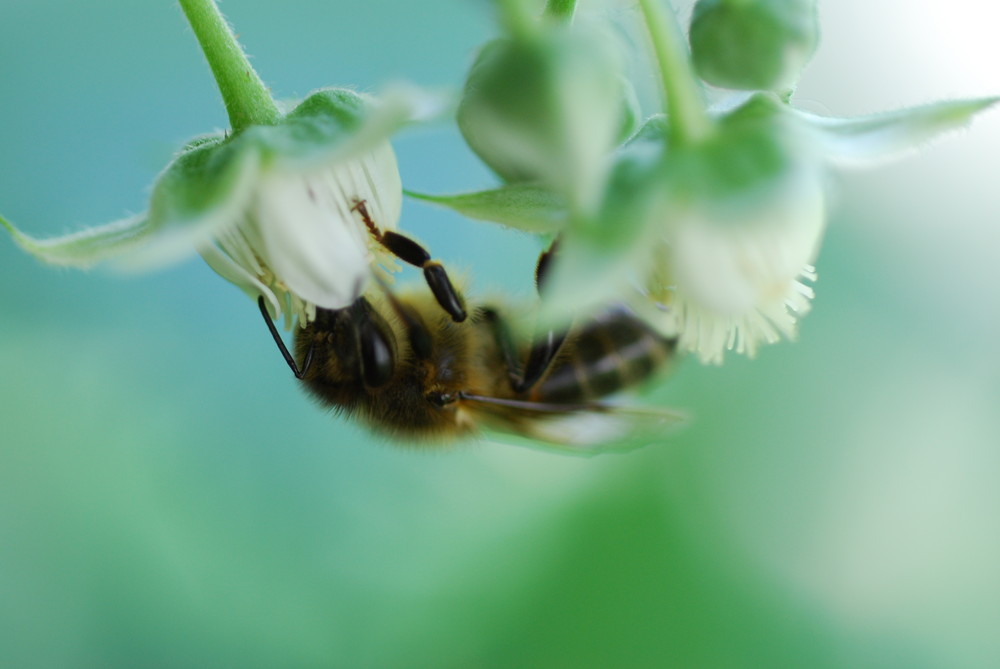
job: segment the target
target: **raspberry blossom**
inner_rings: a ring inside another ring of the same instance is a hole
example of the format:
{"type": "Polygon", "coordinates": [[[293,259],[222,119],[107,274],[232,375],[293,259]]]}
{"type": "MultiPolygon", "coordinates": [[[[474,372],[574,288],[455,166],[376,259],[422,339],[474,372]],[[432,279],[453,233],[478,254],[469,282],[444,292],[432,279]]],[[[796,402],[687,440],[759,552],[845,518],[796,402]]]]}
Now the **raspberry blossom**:
{"type": "Polygon", "coordinates": [[[816,277],[815,264],[827,221],[825,185],[829,167],[866,167],[905,154],[947,131],[963,126],[977,113],[995,103],[997,98],[951,101],[857,118],[839,119],[807,114],[791,106],[789,91],[814,49],[818,35],[814,0],[701,0],[696,7],[690,34],[695,56],[690,55],[666,0],[638,0],[638,6],[661,85],[663,112],[652,117],[614,152],[607,169],[608,176],[593,215],[580,215],[564,198],[566,191],[545,183],[505,185],[495,189],[449,196],[421,196],[470,216],[560,237],[560,254],[549,271],[542,317],[561,327],[581,313],[624,300],[704,362],[719,363],[727,350],[752,356],[764,344],[795,337],[798,320],[809,311],[816,277]],[[721,109],[709,109],[697,72],[715,84],[754,91],[721,109]]]}
{"type": "Polygon", "coordinates": [[[246,292],[253,299],[263,296],[273,316],[285,315],[287,327],[296,316],[303,325],[313,317],[317,306],[333,309],[348,306],[363,291],[374,269],[391,266],[392,260],[375,241],[355,208],[361,201],[381,229],[394,229],[400,215],[402,190],[394,152],[388,136],[406,121],[435,112],[437,102],[411,89],[397,88],[379,100],[344,89],[319,89],[284,114],[253,71],[214,4],[208,0],[180,0],[208,59],[229,112],[233,130],[191,140],[154,182],[148,210],[140,215],[57,238],[37,240],[0,218],[17,243],[40,260],[54,264],[84,268],[106,260],[128,268],[157,267],[198,252],[218,274],[246,292]]]}

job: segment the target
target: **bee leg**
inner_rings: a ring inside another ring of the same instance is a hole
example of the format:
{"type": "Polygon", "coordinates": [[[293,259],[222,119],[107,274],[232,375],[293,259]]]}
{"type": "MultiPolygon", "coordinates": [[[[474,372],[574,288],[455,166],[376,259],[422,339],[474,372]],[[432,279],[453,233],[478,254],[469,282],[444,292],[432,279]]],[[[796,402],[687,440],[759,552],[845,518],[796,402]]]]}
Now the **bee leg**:
{"type": "Polygon", "coordinates": [[[544,293],[544,286],[550,270],[552,258],[558,253],[558,247],[559,241],[557,237],[552,243],[547,250],[543,251],[539,256],[536,266],[535,275],[536,288],[540,296],[544,293]]]}
{"type": "Polygon", "coordinates": [[[426,281],[439,305],[450,315],[455,322],[463,322],[467,316],[462,299],[450,280],[446,271],[440,263],[432,259],[428,251],[418,243],[405,235],[392,231],[381,231],[371,218],[363,201],[357,201],[352,208],[359,214],[372,236],[390,252],[405,262],[422,269],[426,281]]]}
{"type": "MultiPolygon", "coordinates": [[[[549,329],[543,332],[536,331],[533,342],[521,381],[514,389],[518,392],[525,392],[535,385],[548,369],[566,338],[566,331],[557,333],[549,329]]],[[[552,259],[558,251],[558,238],[548,249],[540,254],[536,267],[536,287],[540,295],[544,295],[544,287],[552,259]]]]}
{"type": "Polygon", "coordinates": [[[311,344],[306,352],[301,371],[285,345],[267,309],[264,297],[259,295],[258,304],[260,311],[271,334],[283,357],[297,379],[303,379],[311,364],[313,356],[313,347],[311,344]]]}
{"type": "Polygon", "coordinates": [[[517,350],[507,323],[497,311],[491,307],[483,307],[478,312],[481,318],[486,321],[493,333],[494,339],[504,361],[511,389],[517,391],[523,383],[517,350]]]}

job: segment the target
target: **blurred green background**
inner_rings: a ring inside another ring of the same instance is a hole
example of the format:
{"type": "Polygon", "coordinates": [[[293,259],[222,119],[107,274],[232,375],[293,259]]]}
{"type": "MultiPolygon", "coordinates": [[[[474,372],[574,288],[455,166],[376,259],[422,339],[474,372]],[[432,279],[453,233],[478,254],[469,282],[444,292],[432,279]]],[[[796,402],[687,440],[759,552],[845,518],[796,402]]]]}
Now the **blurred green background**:
{"type": "MultiPolygon", "coordinates": [[[[195,260],[154,274],[133,276],[44,268],[0,238],[0,665],[14,667],[238,666],[435,667],[1000,667],[1000,335],[999,114],[987,113],[972,128],[880,170],[834,175],[833,219],[820,260],[815,311],[804,320],[799,343],[767,347],[754,362],[734,358],[718,369],[687,360],[657,398],[693,414],[691,425],[662,444],[625,456],[578,460],[489,442],[433,454],[393,448],[318,410],[297,388],[250,301],[195,260]]],[[[0,10],[0,211],[34,234],[55,234],[142,210],[149,183],[183,139],[227,124],[214,84],[178,8],[171,2],[5,0],[0,10]]],[[[432,86],[457,86],[476,48],[493,30],[486,1],[362,2],[230,0],[222,4],[263,77],[282,98],[334,83],[373,91],[397,78],[432,86]]],[[[999,10],[981,1],[836,0],[822,3],[824,40],[796,95],[806,109],[849,115],[952,97],[1000,94],[999,10]]],[[[494,290],[529,295],[535,241],[408,201],[402,223],[451,266],[468,270],[478,294],[494,290]]],[[[405,185],[437,192],[483,187],[491,182],[451,128],[407,132],[395,142],[405,185]]]]}

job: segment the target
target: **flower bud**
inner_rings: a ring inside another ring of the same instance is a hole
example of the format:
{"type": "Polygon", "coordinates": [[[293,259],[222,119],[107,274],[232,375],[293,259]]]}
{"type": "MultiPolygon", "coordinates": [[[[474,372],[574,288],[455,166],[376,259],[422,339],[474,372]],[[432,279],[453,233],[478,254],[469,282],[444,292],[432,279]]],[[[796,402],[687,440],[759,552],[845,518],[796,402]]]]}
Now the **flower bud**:
{"type": "Polygon", "coordinates": [[[689,35],[694,65],[698,75],[710,84],[730,89],[785,91],[793,87],[804,67],[816,49],[819,38],[818,16],[814,0],[700,0],[694,7],[689,35]]]}
{"type": "Polygon", "coordinates": [[[605,177],[606,159],[620,139],[633,129],[635,116],[630,105],[634,100],[622,75],[619,56],[604,36],[552,25],[532,36],[496,39],[481,51],[467,78],[456,121],[468,145],[492,169],[507,182],[541,181],[566,198],[571,208],[584,211],[594,208],[605,177]]]}

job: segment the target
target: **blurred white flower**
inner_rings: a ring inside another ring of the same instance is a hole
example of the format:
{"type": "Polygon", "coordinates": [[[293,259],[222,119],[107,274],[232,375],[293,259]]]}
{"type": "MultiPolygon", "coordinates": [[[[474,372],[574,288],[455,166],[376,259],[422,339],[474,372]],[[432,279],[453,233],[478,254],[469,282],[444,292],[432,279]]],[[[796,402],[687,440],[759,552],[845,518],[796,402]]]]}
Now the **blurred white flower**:
{"type": "Polygon", "coordinates": [[[783,337],[794,339],[797,320],[808,312],[813,292],[809,284],[816,278],[813,266],[826,224],[823,188],[818,175],[809,170],[791,170],[775,184],[768,184],[761,193],[751,193],[723,202],[701,201],[671,212],[652,262],[648,286],[650,294],[662,309],[660,324],[665,333],[679,338],[679,347],[697,354],[703,362],[721,363],[725,349],[753,356],[761,343],[774,343],[783,337]]]}
{"type": "Polygon", "coordinates": [[[651,313],[665,334],[678,337],[680,348],[696,354],[705,363],[721,363],[726,349],[753,357],[761,345],[795,338],[798,320],[809,311],[816,277],[814,266],[826,224],[824,173],[827,164],[864,167],[901,155],[948,130],[961,126],[975,113],[994,103],[995,99],[947,102],[856,119],[830,119],[802,113],[760,94],[720,119],[713,138],[677,152],[666,151],[666,194],[651,213],[651,227],[657,231],[644,289],[659,308],[651,313]]]}

